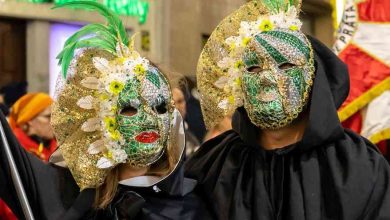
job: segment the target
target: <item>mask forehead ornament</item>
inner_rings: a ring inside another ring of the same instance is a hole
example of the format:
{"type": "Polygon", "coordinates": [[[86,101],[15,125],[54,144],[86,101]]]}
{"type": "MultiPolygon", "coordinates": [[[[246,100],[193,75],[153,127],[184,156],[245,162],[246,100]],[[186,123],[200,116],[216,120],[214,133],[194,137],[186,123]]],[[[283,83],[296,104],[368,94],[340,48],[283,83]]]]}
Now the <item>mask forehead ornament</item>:
{"type": "Polygon", "coordinates": [[[200,86],[202,109],[208,126],[212,126],[214,122],[225,115],[233,112],[237,107],[244,106],[252,123],[261,128],[276,129],[285,126],[295,119],[307,104],[314,75],[314,57],[310,43],[306,37],[300,30],[302,24],[298,17],[300,6],[300,1],[273,0],[260,1],[253,1],[243,6],[227,18],[219,25],[210,38],[203,51],[198,66],[198,82],[200,86]],[[232,33],[226,30],[230,26],[238,31],[232,33]],[[211,92],[215,97],[211,97],[211,92]]]}
{"type": "Polygon", "coordinates": [[[171,90],[167,79],[160,70],[139,54],[134,48],[134,36],[129,40],[122,23],[117,16],[99,3],[82,1],[66,3],[61,6],[84,7],[96,10],[105,16],[108,21],[108,25],[92,24],[86,26],[69,38],[58,57],[62,66],[63,79],[57,84],[56,99],[54,106],[52,124],[59,142],[62,155],[67,165],[81,189],[95,187],[102,184],[108,171],[119,164],[126,163],[134,167],[146,167],[158,161],[171,145],[175,144],[171,134],[174,126],[182,126],[172,124],[173,119],[177,114],[173,104],[171,90]],[[80,49],[73,58],[74,50],[80,49]]]}

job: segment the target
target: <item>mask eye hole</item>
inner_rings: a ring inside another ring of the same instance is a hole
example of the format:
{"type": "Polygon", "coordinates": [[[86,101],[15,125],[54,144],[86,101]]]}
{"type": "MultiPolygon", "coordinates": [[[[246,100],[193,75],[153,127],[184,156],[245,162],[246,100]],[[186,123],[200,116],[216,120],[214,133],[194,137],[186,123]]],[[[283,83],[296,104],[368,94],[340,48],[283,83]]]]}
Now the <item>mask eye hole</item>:
{"type": "Polygon", "coordinates": [[[260,66],[250,66],[252,67],[248,67],[247,70],[248,72],[255,73],[259,73],[263,70],[262,69],[260,66]]]}
{"type": "Polygon", "coordinates": [[[295,64],[289,63],[284,63],[279,65],[279,69],[283,70],[287,70],[292,68],[296,66],[295,64]]]}
{"type": "Polygon", "coordinates": [[[165,101],[162,102],[153,108],[154,111],[159,114],[163,114],[167,112],[167,106],[165,101]]]}
{"type": "Polygon", "coordinates": [[[128,116],[132,116],[136,114],[137,114],[137,109],[131,106],[130,106],[123,108],[120,113],[121,115],[128,116]]]}

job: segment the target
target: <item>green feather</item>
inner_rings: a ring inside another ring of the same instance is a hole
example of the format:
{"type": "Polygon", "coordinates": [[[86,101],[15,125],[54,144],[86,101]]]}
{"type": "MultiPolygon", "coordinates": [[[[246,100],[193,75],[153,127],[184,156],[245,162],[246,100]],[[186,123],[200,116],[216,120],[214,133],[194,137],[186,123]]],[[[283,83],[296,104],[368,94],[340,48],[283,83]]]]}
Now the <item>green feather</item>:
{"type": "Polygon", "coordinates": [[[97,2],[89,1],[72,1],[53,7],[56,8],[68,7],[75,8],[80,8],[97,11],[100,14],[105,17],[108,23],[107,25],[97,24],[90,24],[82,28],[68,39],[65,43],[63,50],[58,54],[57,58],[62,68],[63,77],[65,78],[71,61],[74,55],[74,51],[79,48],[91,47],[103,49],[114,54],[116,53],[116,46],[118,42],[128,45],[129,41],[126,30],[122,22],[118,16],[105,6],[97,2]],[[87,36],[89,38],[82,39],[87,36]]]}
{"type": "Polygon", "coordinates": [[[78,41],[76,49],[79,48],[91,47],[98,48],[102,49],[114,54],[116,53],[116,45],[115,45],[110,42],[103,39],[95,38],[88,38],[90,39],[86,39],[78,41]]]}
{"type": "Polygon", "coordinates": [[[65,80],[66,78],[68,69],[72,59],[73,59],[74,52],[76,45],[77,44],[72,44],[74,45],[68,45],[71,47],[66,50],[65,49],[63,55],[61,59],[62,63],[62,73],[65,80]]]}
{"type": "Polygon", "coordinates": [[[87,39],[82,40],[70,44],[63,49],[57,57],[61,61],[63,77],[66,78],[68,69],[72,59],[74,55],[74,51],[79,48],[86,48],[90,47],[95,48],[99,48],[103,50],[105,50],[111,53],[115,53],[116,52],[115,45],[103,39],[95,38],[89,38],[87,39]]]}
{"type": "Polygon", "coordinates": [[[69,44],[76,42],[82,38],[83,37],[90,35],[96,35],[100,37],[102,37],[113,42],[116,42],[117,40],[116,36],[111,33],[110,32],[104,25],[100,24],[91,24],[87,25],[82,28],[70,37],[68,39],[65,43],[64,46],[65,47],[69,44]]]}
{"type": "Polygon", "coordinates": [[[302,0],[263,0],[262,2],[267,8],[270,12],[272,14],[276,14],[283,11],[283,12],[287,12],[289,8],[289,7],[294,6],[299,10],[299,5],[301,1],[302,0]]]}
{"type": "Polygon", "coordinates": [[[114,31],[115,29],[116,34],[120,36],[120,40],[126,45],[126,42],[128,42],[126,31],[121,20],[120,19],[118,15],[117,15],[108,8],[105,6],[97,2],[87,1],[71,1],[73,2],[69,2],[53,7],[56,8],[65,7],[80,8],[92,10],[95,10],[107,19],[108,23],[108,26],[113,28],[114,31]]]}

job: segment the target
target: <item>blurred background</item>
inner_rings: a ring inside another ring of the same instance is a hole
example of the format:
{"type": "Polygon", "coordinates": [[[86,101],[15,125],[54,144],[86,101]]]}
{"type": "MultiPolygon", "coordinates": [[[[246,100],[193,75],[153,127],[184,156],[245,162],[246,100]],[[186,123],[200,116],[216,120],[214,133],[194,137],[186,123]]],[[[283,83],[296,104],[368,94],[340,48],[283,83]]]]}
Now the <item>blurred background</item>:
{"type": "MultiPolygon", "coordinates": [[[[53,93],[54,86],[59,70],[55,57],[61,49],[65,40],[73,33],[88,22],[103,22],[100,16],[89,11],[64,9],[50,10],[54,5],[70,0],[0,0],[0,87],[13,82],[28,81],[28,91],[40,91],[53,93]]],[[[108,0],[102,0],[102,2],[122,16],[129,33],[140,32],[137,44],[144,56],[148,57],[156,63],[161,63],[193,79],[196,69],[196,64],[202,48],[212,31],[224,17],[247,1],[241,0],[108,0]]],[[[315,36],[328,45],[332,46],[334,29],[332,17],[332,7],[330,2],[326,0],[305,0],[303,6],[304,32],[315,36]]]]}

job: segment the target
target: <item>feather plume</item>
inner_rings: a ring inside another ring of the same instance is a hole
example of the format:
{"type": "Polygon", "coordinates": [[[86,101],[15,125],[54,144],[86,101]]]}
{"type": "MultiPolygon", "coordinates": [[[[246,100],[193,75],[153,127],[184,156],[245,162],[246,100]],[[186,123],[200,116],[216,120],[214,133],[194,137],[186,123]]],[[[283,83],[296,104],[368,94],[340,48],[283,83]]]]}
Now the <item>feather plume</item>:
{"type": "Polygon", "coordinates": [[[73,1],[58,5],[54,8],[70,7],[71,8],[82,8],[96,11],[100,14],[105,17],[108,23],[107,25],[97,24],[90,24],[82,28],[68,39],[65,43],[64,48],[57,57],[62,68],[63,77],[66,78],[69,66],[74,55],[74,51],[79,48],[92,47],[99,48],[107,51],[116,54],[116,45],[129,45],[129,40],[123,24],[118,15],[117,15],[105,6],[97,2],[87,1],[73,1]]]}
{"type": "Polygon", "coordinates": [[[296,7],[297,11],[301,10],[300,9],[301,3],[302,0],[262,0],[262,3],[267,7],[271,14],[277,14],[281,12],[287,12],[289,8],[293,6],[296,7]]]}

